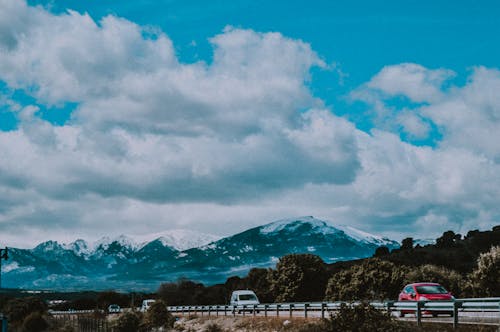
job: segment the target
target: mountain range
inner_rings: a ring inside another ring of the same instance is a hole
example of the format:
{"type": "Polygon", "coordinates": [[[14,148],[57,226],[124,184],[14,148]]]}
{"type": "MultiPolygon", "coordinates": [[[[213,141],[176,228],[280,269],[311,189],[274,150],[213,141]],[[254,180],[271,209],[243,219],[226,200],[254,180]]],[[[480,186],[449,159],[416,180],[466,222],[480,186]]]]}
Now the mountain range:
{"type": "Polygon", "coordinates": [[[289,253],[311,253],[319,256],[327,263],[343,260],[350,260],[371,256],[377,247],[382,246],[396,249],[400,245],[395,241],[367,233],[349,226],[334,226],[330,222],[310,217],[304,217],[280,220],[227,237],[221,238],[183,230],[167,232],[152,241],[136,242],[131,237],[122,236],[112,239],[106,237],[92,244],[80,239],[68,244],[61,244],[55,241],[44,242],[32,249],[10,248],[9,259],[2,267],[2,286],[8,288],[49,289],[65,290],[108,289],[147,291],[156,290],[161,283],[186,278],[209,284],[224,282],[228,277],[236,275],[243,276],[253,267],[274,267],[279,258],[289,253]]]}

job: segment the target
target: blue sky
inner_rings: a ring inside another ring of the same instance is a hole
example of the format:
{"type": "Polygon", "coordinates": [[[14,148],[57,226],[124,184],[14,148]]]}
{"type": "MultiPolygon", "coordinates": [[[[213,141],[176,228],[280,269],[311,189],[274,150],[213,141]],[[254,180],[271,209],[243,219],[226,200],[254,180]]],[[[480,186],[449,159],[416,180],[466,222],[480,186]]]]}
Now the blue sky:
{"type": "Polygon", "coordinates": [[[125,233],[140,236],[183,228],[224,235],[277,219],[308,214],[393,237],[432,237],[448,229],[463,232],[472,228],[485,229],[499,223],[500,211],[494,198],[500,193],[500,149],[496,143],[500,138],[499,59],[500,6],[494,2],[361,1],[139,1],[42,1],[0,0],[0,228],[10,245],[28,246],[49,237],[64,241],[125,233]],[[127,231],[113,227],[118,221],[127,231]]]}

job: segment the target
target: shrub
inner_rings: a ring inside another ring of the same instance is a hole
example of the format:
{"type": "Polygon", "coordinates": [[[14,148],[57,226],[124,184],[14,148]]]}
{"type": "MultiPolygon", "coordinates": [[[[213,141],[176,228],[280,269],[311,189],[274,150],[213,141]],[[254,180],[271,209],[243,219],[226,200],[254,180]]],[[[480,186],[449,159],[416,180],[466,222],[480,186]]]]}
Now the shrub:
{"type": "Polygon", "coordinates": [[[145,322],[147,326],[155,328],[160,327],[172,327],[175,321],[175,319],[172,315],[167,309],[165,302],[161,300],[157,300],[152,304],[148,310],[145,315],[145,322]]]}
{"type": "Polygon", "coordinates": [[[333,315],[323,323],[325,332],[342,332],[346,331],[367,332],[408,332],[408,327],[395,320],[385,312],[378,310],[366,303],[359,304],[361,305],[350,306],[343,304],[337,314],[333,315]]]}
{"type": "Polygon", "coordinates": [[[404,284],[407,284],[417,282],[434,282],[438,283],[442,285],[450,291],[456,296],[461,296],[462,294],[464,284],[463,279],[460,274],[455,271],[442,267],[434,265],[421,265],[423,266],[414,267],[405,275],[405,279],[404,284]]]}
{"type": "Polygon", "coordinates": [[[369,300],[395,298],[401,289],[406,268],[397,266],[390,262],[375,258],[364,260],[362,264],[354,265],[347,269],[337,272],[329,279],[326,291],[326,299],[334,301],[342,300],[346,301],[357,300],[369,300]]]}
{"type": "Polygon", "coordinates": [[[38,332],[45,331],[49,326],[49,324],[39,312],[34,312],[30,314],[24,319],[22,326],[22,331],[25,332],[38,332]]]}
{"type": "Polygon", "coordinates": [[[205,327],[204,332],[224,332],[224,330],[218,324],[214,323],[210,323],[205,327]]]}
{"type": "Polygon", "coordinates": [[[122,314],[121,314],[117,320],[116,322],[114,331],[119,332],[138,332],[141,321],[140,317],[136,314],[132,312],[126,312],[122,314]]]}
{"type": "Polygon", "coordinates": [[[304,301],[319,300],[324,297],[325,287],[328,279],[325,264],[320,257],[309,254],[293,254],[282,257],[276,265],[276,270],[270,273],[271,285],[271,292],[277,295],[276,301],[281,302],[304,301]]]}
{"type": "Polygon", "coordinates": [[[477,266],[470,275],[470,285],[475,296],[500,296],[500,246],[493,246],[489,251],[480,255],[477,262],[477,266]]]}

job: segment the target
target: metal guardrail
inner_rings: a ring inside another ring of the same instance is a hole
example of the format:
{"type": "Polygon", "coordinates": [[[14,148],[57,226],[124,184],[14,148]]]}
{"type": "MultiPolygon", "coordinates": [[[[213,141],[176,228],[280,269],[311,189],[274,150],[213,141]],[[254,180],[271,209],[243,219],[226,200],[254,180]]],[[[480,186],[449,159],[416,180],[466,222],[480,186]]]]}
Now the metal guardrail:
{"type": "MultiPolygon", "coordinates": [[[[301,317],[308,318],[311,312],[315,312],[320,313],[320,318],[325,318],[328,313],[337,311],[341,308],[342,304],[349,305],[358,305],[362,302],[309,302],[305,303],[281,303],[250,305],[216,305],[194,306],[169,306],[167,307],[170,312],[183,315],[200,314],[202,317],[205,313],[209,316],[230,315],[234,316],[238,313],[256,316],[257,313],[263,312],[266,318],[270,315],[277,316],[286,316],[293,317],[294,312],[302,312],[301,317]]],[[[403,301],[369,302],[373,307],[380,310],[384,310],[390,313],[394,312],[411,313],[415,314],[418,326],[422,326],[422,315],[427,313],[436,314],[450,314],[453,318],[453,325],[456,329],[459,324],[459,312],[494,312],[498,313],[498,323],[500,327],[500,298],[468,298],[464,299],[456,299],[452,301],[403,301]]]]}
{"type": "MultiPolygon", "coordinates": [[[[331,313],[339,310],[343,304],[352,306],[361,304],[363,302],[315,302],[293,303],[277,303],[253,305],[198,305],[176,306],[167,306],[168,311],[174,313],[183,315],[220,316],[236,315],[238,313],[244,316],[248,315],[255,316],[261,313],[266,317],[270,316],[277,317],[294,317],[294,312],[296,317],[300,312],[300,317],[307,318],[311,317],[313,312],[318,317],[325,318],[331,313]]],[[[500,297],[493,298],[472,298],[456,299],[452,301],[398,301],[370,302],[370,305],[377,309],[386,311],[390,314],[395,313],[410,313],[415,314],[418,326],[422,326],[422,316],[427,313],[436,314],[450,314],[453,318],[452,322],[455,329],[459,324],[459,313],[468,312],[484,312],[497,313],[498,320],[497,323],[500,329],[500,297]]],[[[96,310],[73,310],[69,311],[50,311],[55,315],[73,315],[94,313],[96,310]]],[[[120,312],[133,310],[130,308],[122,308],[120,312]]]]}

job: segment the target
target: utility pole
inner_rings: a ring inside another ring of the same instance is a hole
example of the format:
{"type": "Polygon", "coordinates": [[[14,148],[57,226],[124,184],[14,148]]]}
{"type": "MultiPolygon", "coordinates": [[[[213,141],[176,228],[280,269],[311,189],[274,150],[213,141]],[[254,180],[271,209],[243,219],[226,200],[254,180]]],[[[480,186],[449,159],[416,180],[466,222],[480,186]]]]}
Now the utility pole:
{"type": "Polygon", "coordinates": [[[0,290],[2,289],[1,280],[1,269],[2,259],[7,260],[8,258],[8,249],[6,246],[5,249],[0,249],[0,290]]]}

